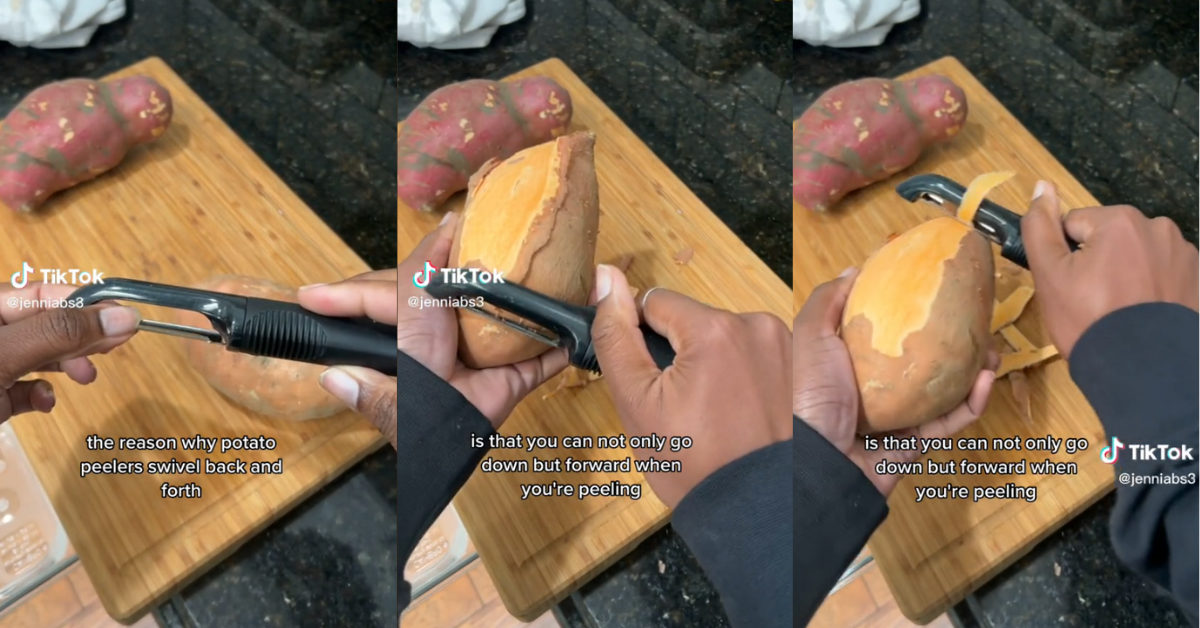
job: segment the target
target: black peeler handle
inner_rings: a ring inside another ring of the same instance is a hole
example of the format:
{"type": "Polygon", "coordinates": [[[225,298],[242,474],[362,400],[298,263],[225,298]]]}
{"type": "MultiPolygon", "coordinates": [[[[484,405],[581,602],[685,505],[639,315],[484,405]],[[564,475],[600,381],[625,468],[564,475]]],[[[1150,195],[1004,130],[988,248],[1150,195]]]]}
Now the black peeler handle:
{"type": "MultiPolygon", "coordinates": [[[[974,228],[991,241],[1000,246],[1002,257],[1028,270],[1029,266],[1022,234],[1021,223],[1022,216],[991,201],[983,199],[974,217],[974,228]]],[[[942,175],[927,174],[911,177],[897,186],[896,192],[911,203],[926,197],[926,193],[958,206],[962,204],[967,189],[960,184],[942,175]]],[[[1072,251],[1079,250],[1079,244],[1066,237],[1068,245],[1072,251]]]]}
{"type": "Polygon", "coordinates": [[[361,366],[395,377],[398,368],[397,329],[368,319],[327,317],[306,310],[298,304],[120,278],[109,278],[102,283],[81,287],[69,297],[87,306],[103,301],[127,301],[195,312],[203,315],[213,324],[213,331],[151,321],[143,321],[141,327],[147,330],[222,343],[229,350],[247,354],[328,366],[361,366]]]}
{"type": "Polygon", "coordinates": [[[649,353],[657,366],[661,369],[665,369],[673,364],[676,354],[668,339],[656,332],[648,326],[643,324],[641,330],[649,353]]]}
{"type": "Polygon", "coordinates": [[[315,314],[296,304],[257,298],[247,298],[242,325],[232,328],[228,344],[230,350],[261,356],[329,366],[345,365],[366,367],[391,376],[396,376],[398,364],[396,328],[365,319],[334,318],[315,314]]]}

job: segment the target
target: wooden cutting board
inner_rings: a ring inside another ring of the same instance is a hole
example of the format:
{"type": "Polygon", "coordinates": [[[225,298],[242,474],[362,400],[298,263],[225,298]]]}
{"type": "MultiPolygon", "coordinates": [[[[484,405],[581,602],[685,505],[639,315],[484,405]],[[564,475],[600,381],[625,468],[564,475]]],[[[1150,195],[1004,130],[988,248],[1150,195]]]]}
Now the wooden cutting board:
{"type": "MultiPolygon", "coordinates": [[[[596,160],[601,210],[597,261],[611,263],[624,255],[634,256],[628,274],[632,285],[644,291],[659,285],[715,306],[739,312],[768,311],[788,321],[788,287],[731,232],[571,70],[555,58],[508,77],[513,80],[536,75],[552,77],[569,92],[575,109],[570,131],[591,130],[597,135],[596,160]],[[695,254],[687,265],[676,264],[673,256],[689,247],[695,254]]],[[[610,565],[667,522],[670,511],[643,485],[640,500],[614,497],[542,497],[521,501],[521,484],[644,482],[637,472],[590,476],[566,473],[484,473],[477,471],[454,502],[509,612],[529,622],[610,565]]],[[[616,435],[623,432],[603,380],[586,387],[565,390],[548,399],[542,398],[556,386],[554,380],[529,396],[504,425],[500,433],[558,437],[616,435]]],[[[495,450],[488,455],[502,461],[573,456],[578,459],[623,459],[633,452],[613,449],[563,449],[534,452],[495,450]]],[[[398,215],[399,251],[408,251],[439,222],[440,215],[419,215],[401,204],[398,215]]],[[[450,208],[460,209],[464,194],[450,201],[450,208]]]]}
{"type": "MultiPolygon", "coordinates": [[[[100,374],[97,382],[82,388],[58,374],[50,374],[59,402],[50,416],[24,415],[14,419],[15,428],[106,610],[117,620],[131,623],[385,441],[366,421],[349,412],[328,419],[302,422],[265,419],[233,405],[208,386],[184,361],[182,339],[143,332],[109,355],[93,357],[100,374]],[[81,461],[167,461],[178,460],[283,461],[282,475],[80,475],[81,461]],[[92,434],[107,437],[271,437],[277,442],[276,450],[203,454],[187,451],[87,451],[84,438],[92,434]],[[162,499],[162,483],[200,485],[201,498],[162,499]]],[[[367,271],[367,267],[165,63],[152,57],[109,78],[141,73],[155,78],[171,93],[175,108],[173,125],[156,143],[133,150],[123,164],[98,179],[54,196],[36,215],[0,214],[0,268],[6,278],[26,261],[36,268],[98,269],[107,276],[186,285],[219,273],[265,277],[291,286],[333,281],[367,271]]],[[[139,306],[144,319],[168,320],[170,310],[139,306]]]]}
{"type": "MultiPolygon", "coordinates": [[[[1030,461],[1070,461],[1078,464],[1078,475],[944,476],[910,476],[902,480],[889,500],[890,514],[868,544],[903,614],[917,623],[927,623],[1033,548],[1039,542],[1113,488],[1113,470],[1099,459],[1105,435],[1096,415],[1069,376],[1067,363],[1057,360],[1028,372],[1032,395],[1033,426],[1027,426],[1018,413],[1007,378],[996,383],[986,414],[959,436],[974,438],[1087,438],[1089,449],[1072,455],[1021,451],[931,453],[932,460],[1015,461],[1027,456],[1030,461]],[[954,500],[915,503],[916,486],[1003,486],[1010,482],[1037,488],[1036,501],[1010,500],[954,500]]],[[[938,173],[966,185],[977,175],[995,171],[1014,170],[1018,176],[988,194],[990,200],[1023,214],[1038,178],[1055,183],[1064,208],[1095,206],[1100,203],[954,58],[945,58],[914,71],[902,78],[935,73],[945,75],[965,90],[970,109],[965,129],[948,144],[933,148],[909,169],[849,196],[830,215],[816,215],[794,203],[794,311],[798,311],[813,289],[853,265],[859,265],[892,234],[900,233],[940,213],[936,207],[922,203],[908,204],[893,191],[896,184],[915,174],[938,173]]],[[[1019,285],[1033,286],[1029,273],[999,257],[996,246],[997,298],[1002,300],[1019,285]]],[[[1016,327],[1038,346],[1050,343],[1040,317],[1037,295],[1016,327]]]]}

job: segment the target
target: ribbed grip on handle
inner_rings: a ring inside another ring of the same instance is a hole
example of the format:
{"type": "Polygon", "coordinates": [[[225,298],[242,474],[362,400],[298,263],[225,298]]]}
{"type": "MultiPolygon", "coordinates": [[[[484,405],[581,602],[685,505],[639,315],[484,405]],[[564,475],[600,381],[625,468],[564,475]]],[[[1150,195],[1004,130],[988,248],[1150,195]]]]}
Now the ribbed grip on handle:
{"type": "Polygon", "coordinates": [[[1023,244],[1023,240],[1019,238],[1012,238],[1001,247],[1001,256],[1027,270],[1029,269],[1026,252],[1023,244]]]}
{"type": "Polygon", "coordinates": [[[327,345],[327,337],[320,325],[310,317],[297,312],[282,310],[258,312],[246,320],[244,348],[245,352],[267,357],[311,363],[318,362],[327,345]]]}

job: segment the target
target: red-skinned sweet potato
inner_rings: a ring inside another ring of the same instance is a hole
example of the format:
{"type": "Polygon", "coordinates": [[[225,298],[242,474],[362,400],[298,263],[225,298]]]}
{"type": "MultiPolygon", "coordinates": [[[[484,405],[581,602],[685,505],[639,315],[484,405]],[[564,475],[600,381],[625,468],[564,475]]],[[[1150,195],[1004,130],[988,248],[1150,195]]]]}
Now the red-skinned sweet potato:
{"type": "Polygon", "coordinates": [[[871,78],[841,84],[824,93],[793,125],[793,199],[802,206],[813,211],[823,212],[832,207],[848,193],[889,177],[915,163],[926,147],[951,139],[960,131],[966,120],[968,108],[964,91],[944,76],[932,75],[905,81],[871,78]]]}
{"type": "Polygon", "coordinates": [[[427,212],[435,209],[453,194],[467,188],[470,177],[490,159],[506,159],[524,149],[544,143],[565,134],[572,118],[572,105],[569,93],[550,78],[532,77],[514,82],[472,80],[448,85],[432,93],[408,116],[398,135],[398,164],[397,179],[399,200],[412,209],[427,212]]]}
{"type": "MultiPolygon", "coordinates": [[[[265,416],[295,420],[317,419],[331,416],[345,410],[345,406],[319,386],[319,376],[327,367],[317,365],[250,355],[228,351],[222,345],[208,344],[190,339],[182,341],[189,364],[199,373],[208,384],[228,399],[238,405],[265,416]]],[[[296,290],[265,279],[230,275],[213,277],[194,286],[202,290],[291,302],[297,302],[296,290]]],[[[213,326],[202,314],[180,310],[176,316],[177,324],[208,329],[213,326]]]]}
{"type": "Polygon", "coordinates": [[[6,117],[0,130],[0,203],[16,211],[27,212],[34,210],[52,194],[92,179],[117,166],[133,147],[153,141],[167,130],[173,115],[172,98],[165,88],[148,76],[135,76],[109,82],[75,79],[48,84],[32,92],[6,117]]]}

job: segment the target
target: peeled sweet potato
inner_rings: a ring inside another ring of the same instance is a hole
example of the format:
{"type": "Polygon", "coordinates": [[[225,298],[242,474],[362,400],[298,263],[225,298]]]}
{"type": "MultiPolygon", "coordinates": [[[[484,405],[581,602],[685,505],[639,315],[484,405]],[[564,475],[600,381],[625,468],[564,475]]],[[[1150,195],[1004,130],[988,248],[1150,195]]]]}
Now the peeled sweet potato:
{"type": "MultiPolygon", "coordinates": [[[[585,305],[592,289],[599,218],[599,200],[594,164],[594,135],[582,131],[522,151],[504,161],[490,160],[472,179],[464,213],[460,219],[449,259],[449,267],[500,270],[504,279],[568,303],[585,305]]],[[[470,368],[485,368],[514,363],[543,354],[548,346],[477,314],[458,309],[460,327],[459,358],[470,368]]],[[[531,327],[531,322],[515,321],[531,327]]]]}
{"type": "MultiPolygon", "coordinates": [[[[323,366],[231,352],[222,346],[188,339],[183,341],[187,360],[207,383],[232,402],[254,412],[271,417],[298,420],[318,419],[331,416],[345,410],[345,406],[319,386],[319,376],[327,368],[323,366]]],[[[297,302],[296,290],[265,279],[240,276],[217,276],[193,286],[203,290],[283,301],[297,302]]],[[[202,314],[180,310],[176,318],[178,324],[209,329],[213,326],[202,314]]]]}
{"type": "Polygon", "coordinates": [[[822,212],[834,206],[848,193],[889,177],[915,163],[926,147],[949,140],[961,130],[968,113],[966,97],[962,89],[945,77],[932,75],[904,81],[870,78],[841,84],[824,93],[793,125],[793,199],[808,210],[822,212]]]}
{"type": "Polygon", "coordinates": [[[549,77],[533,77],[514,82],[471,80],[445,86],[432,93],[407,117],[398,137],[398,197],[407,207],[426,212],[434,210],[451,195],[467,188],[471,176],[490,159],[506,159],[519,151],[564,135],[572,118],[572,106],[569,93],[549,77]]]}
{"type": "Polygon", "coordinates": [[[0,203],[16,211],[27,212],[34,210],[52,194],[92,179],[118,165],[133,147],[153,141],[167,130],[173,115],[172,99],[168,91],[150,77],[140,75],[108,82],[74,79],[48,84],[33,91],[6,117],[0,130],[0,203]]]}
{"type": "Polygon", "coordinates": [[[978,233],[953,218],[943,217],[928,221],[890,241],[868,259],[852,289],[843,314],[841,335],[849,351],[862,401],[859,429],[861,433],[873,433],[917,426],[945,414],[966,399],[979,372],[984,368],[991,343],[991,326],[994,297],[993,258],[990,244],[978,233]]]}

